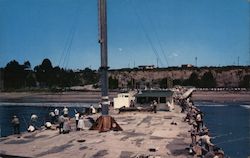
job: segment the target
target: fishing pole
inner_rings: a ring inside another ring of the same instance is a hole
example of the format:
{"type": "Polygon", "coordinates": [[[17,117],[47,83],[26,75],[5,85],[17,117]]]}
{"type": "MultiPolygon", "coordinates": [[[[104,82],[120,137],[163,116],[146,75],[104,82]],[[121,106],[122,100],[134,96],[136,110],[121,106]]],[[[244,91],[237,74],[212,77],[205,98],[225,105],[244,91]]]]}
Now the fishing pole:
{"type": "Polygon", "coordinates": [[[214,138],[213,139],[225,136],[232,135],[232,132],[229,132],[229,133],[218,135],[210,138],[214,138]]]}
{"type": "Polygon", "coordinates": [[[28,128],[28,125],[23,115],[21,115],[26,125],[26,128],[28,128]]]}
{"type": "Polygon", "coordinates": [[[233,139],[221,142],[215,144],[219,145],[217,144],[222,144],[226,143],[235,142],[246,139],[250,139],[250,137],[243,137],[241,138],[233,139]]]}

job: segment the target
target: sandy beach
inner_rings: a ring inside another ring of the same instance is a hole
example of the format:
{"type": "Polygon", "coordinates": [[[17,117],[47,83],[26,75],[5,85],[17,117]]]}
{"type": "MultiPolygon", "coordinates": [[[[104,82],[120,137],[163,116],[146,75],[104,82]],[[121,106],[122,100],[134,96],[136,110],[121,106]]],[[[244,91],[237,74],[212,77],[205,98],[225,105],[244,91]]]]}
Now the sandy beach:
{"type": "Polygon", "coordinates": [[[192,95],[192,99],[195,101],[200,101],[217,102],[223,103],[230,102],[230,103],[237,102],[250,103],[250,92],[248,91],[194,91],[192,95]]]}
{"type": "MultiPolygon", "coordinates": [[[[4,92],[0,92],[0,102],[27,103],[44,103],[49,102],[54,103],[58,102],[59,103],[96,103],[100,102],[101,94],[102,93],[98,92],[94,91],[95,92],[65,92],[59,93],[39,92],[41,93],[35,92],[14,92],[10,93],[4,92]]],[[[219,102],[239,102],[250,103],[250,92],[248,91],[194,91],[192,97],[193,101],[198,101],[219,102]]],[[[109,92],[109,95],[111,102],[115,96],[116,97],[118,92],[109,92]]]]}
{"type": "MultiPolygon", "coordinates": [[[[94,91],[86,92],[75,92],[73,91],[71,92],[52,93],[48,92],[10,92],[12,93],[4,92],[0,93],[0,102],[11,102],[37,103],[49,102],[54,103],[52,102],[65,103],[96,103],[100,102],[101,94],[102,93],[94,91]]],[[[117,96],[117,92],[109,92],[110,101],[111,100],[117,96]]]]}

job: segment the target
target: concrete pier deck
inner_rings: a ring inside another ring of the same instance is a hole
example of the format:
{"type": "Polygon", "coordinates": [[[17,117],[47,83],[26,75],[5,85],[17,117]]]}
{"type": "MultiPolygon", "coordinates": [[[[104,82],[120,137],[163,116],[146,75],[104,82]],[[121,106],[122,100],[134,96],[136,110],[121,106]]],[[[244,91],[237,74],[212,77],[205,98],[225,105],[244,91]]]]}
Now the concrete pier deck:
{"type": "MultiPolygon", "coordinates": [[[[14,135],[0,139],[0,154],[12,155],[30,157],[59,158],[92,158],[96,157],[113,158],[146,157],[170,158],[173,157],[182,158],[193,157],[188,155],[188,150],[184,149],[188,147],[191,141],[189,131],[190,127],[187,123],[182,121],[184,114],[179,112],[178,106],[174,112],[159,112],[155,113],[143,112],[127,112],[118,114],[115,112],[111,112],[111,115],[124,130],[118,132],[112,131],[101,133],[92,130],[76,131],[73,118],[72,120],[72,131],[68,134],[59,134],[58,130],[38,130],[32,133],[24,133],[18,138],[14,135]],[[176,122],[178,125],[172,125],[171,122],[176,122]]],[[[94,119],[100,115],[93,115],[94,119]]]]}

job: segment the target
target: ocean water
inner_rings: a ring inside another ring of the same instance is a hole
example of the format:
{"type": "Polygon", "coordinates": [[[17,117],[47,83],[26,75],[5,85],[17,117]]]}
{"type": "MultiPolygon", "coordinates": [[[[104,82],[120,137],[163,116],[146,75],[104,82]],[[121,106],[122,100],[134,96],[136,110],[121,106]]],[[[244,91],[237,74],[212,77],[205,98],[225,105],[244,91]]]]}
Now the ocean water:
{"type": "MultiPolygon", "coordinates": [[[[239,103],[226,104],[216,103],[200,102],[196,102],[195,105],[199,107],[205,114],[204,119],[206,125],[210,130],[211,135],[216,138],[211,141],[225,151],[226,155],[232,158],[247,158],[250,154],[250,105],[243,104],[239,103]]],[[[58,107],[56,103],[52,106],[42,106],[29,104],[28,106],[22,105],[15,106],[15,103],[11,104],[0,103],[0,136],[7,136],[12,134],[13,132],[12,126],[10,122],[13,115],[17,115],[19,117],[21,124],[21,131],[26,131],[29,123],[31,114],[35,114],[38,115],[38,126],[43,125],[45,121],[49,120],[49,112],[54,111],[55,107],[62,111],[63,107],[58,107]]],[[[72,105],[69,107],[69,114],[72,118],[74,116],[75,110],[80,111],[85,111],[84,107],[88,107],[89,105],[72,105]]]]}
{"type": "MultiPolygon", "coordinates": [[[[11,105],[8,103],[1,103],[0,106],[0,136],[2,137],[7,136],[13,134],[13,127],[11,123],[11,120],[13,115],[17,115],[19,119],[20,123],[20,131],[22,132],[26,131],[30,123],[30,119],[32,114],[36,114],[38,117],[36,124],[37,127],[40,127],[45,124],[46,121],[50,121],[49,113],[53,111],[54,111],[55,108],[59,109],[61,115],[62,113],[63,106],[56,106],[57,104],[52,105],[54,106],[39,106],[35,103],[33,107],[32,104],[27,104],[25,107],[25,104],[20,105],[16,106],[12,103],[11,105]]],[[[71,107],[67,107],[69,110],[69,116],[74,117],[75,111],[75,110],[81,112],[85,112],[85,107],[89,107],[86,105],[81,106],[77,105],[75,106],[73,105],[69,106],[71,107]]]]}
{"type": "Polygon", "coordinates": [[[210,130],[212,137],[215,137],[212,142],[223,149],[227,156],[234,158],[247,158],[250,154],[250,105],[239,103],[227,103],[223,104],[211,103],[205,103],[199,102],[195,103],[204,113],[204,120],[206,125],[210,130]]]}

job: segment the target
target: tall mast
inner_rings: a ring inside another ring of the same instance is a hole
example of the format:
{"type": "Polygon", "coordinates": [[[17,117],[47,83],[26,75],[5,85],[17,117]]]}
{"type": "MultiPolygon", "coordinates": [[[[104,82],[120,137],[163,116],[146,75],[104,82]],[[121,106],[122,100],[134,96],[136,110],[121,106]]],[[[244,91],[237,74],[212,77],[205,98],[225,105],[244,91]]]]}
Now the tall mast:
{"type": "Polygon", "coordinates": [[[100,69],[101,79],[101,87],[102,105],[102,115],[108,115],[109,113],[108,106],[109,106],[108,87],[108,66],[107,40],[107,19],[106,4],[106,0],[98,0],[99,10],[99,39],[101,55],[101,65],[100,69]]]}
{"type": "Polygon", "coordinates": [[[99,22],[99,39],[101,55],[101,64],[100,68],[101,80],[101,86],[102,106],[102,114],[91,127],[90,130],[99,130],[99,132],[106,132],[112,130],[119,131],[123,130],[122,129],[114,119],[113,117],[109,116],[109,106],[108,87],[108,69],[107,50],[107,23],[106,4],[106,0],[98,0],[98,4],[99,22]]]}

